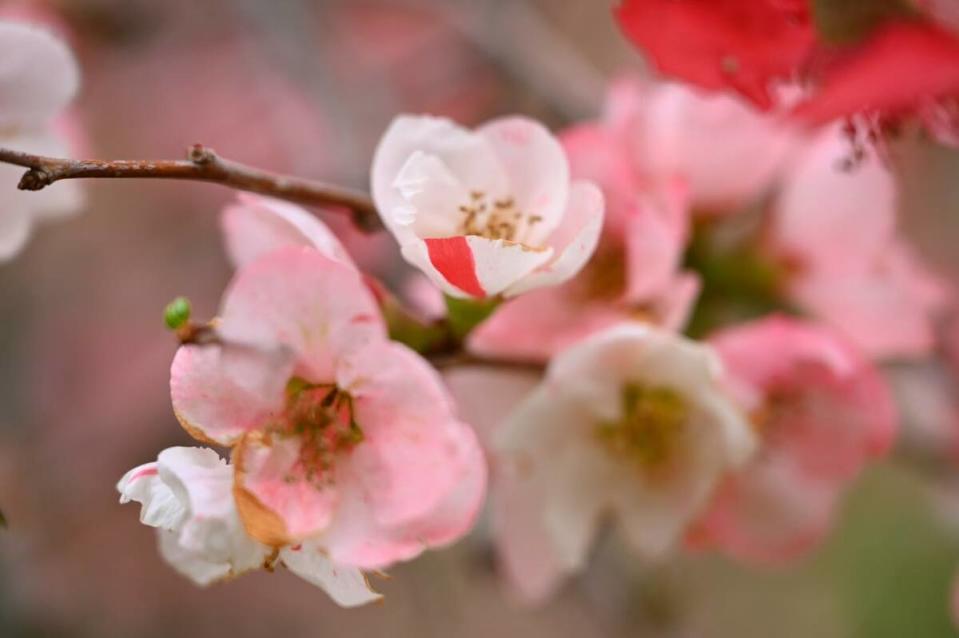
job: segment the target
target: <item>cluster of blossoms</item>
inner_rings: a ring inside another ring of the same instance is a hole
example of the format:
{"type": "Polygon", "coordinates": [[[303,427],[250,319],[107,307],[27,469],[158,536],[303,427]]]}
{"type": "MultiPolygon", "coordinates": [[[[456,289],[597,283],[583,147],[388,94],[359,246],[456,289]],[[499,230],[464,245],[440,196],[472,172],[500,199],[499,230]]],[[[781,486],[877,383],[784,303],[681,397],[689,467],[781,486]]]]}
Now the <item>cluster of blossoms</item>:
{"type": "MultiPolygon", "coordinates": [[[[905,114],[919,114],[932,132],[949,142],[959,63],[894,96],[872,81],[884,51],[907,49],[902,68],[951,52],[954,37],[933,4],[917,6],[909,21],[894,19],[840,52],[829,50],[803,2],[626,1],[617,14],[628,34],[649,52],[659,68],[701,86],[626,77],[612,85],[602,116],[554,135],[529,118],[507,116],[470,131],[438,116],[400,116],[386,131],[372,161],[371,190],[380,218],[406,260],[434,286],[419,295],[425,307],[449,309],[431,321],[419,319],[358,268],[334,232],[294,204],[244,194],[222,211],[223,233],[236,272],[205,339],[185,339],[171,366],[171,398],[178,422],[200,443],[229,450],[229,462],[209,447],[175,447],[127,473],[118,484],[121,500],[141,503],[141,522],[158,529],[160,552],[172,566],[201,586],[262,567],[284,566],[349,607],[378,599],[365,576],[462,538],[474,525],[490,489],[491,526],[503,572],[519,596],[541,601],[584,564],[601,524],[611,519],[637,554],[653,561],[675,551],[717,551],[749,563],[782,563],[801,557],[826,536],[845,490],[867,464],[889,452],[897,431],[896,407],[879,365],[892,359],[929,357],[942,344],[941,325],[953,310],[954,294],[918,257],[897,229],[897,183],[879,154],[860,154],[845,118],[864,114],[885,127],[905,114]],[[432,363],[453,350],[467,363],[440,375],[432,363]],[[682,49],[697,29],[711,46],[682,49]],[[773,81],[805,81],[798,95],[773,81]],[[737,94],[708,94],[700,89],[733,88],[737,94]]],[[[72,79],[0,77],[0,111],[17,135],[40,135],[75,89],[75,71],[65,48],[30,28],[0,25],[38,52],[62,60],[72,79]]],[[[26,229],[31,215],[18,209],[5,219],[26,229]]],[[[0,231],[11,246],[26,232],[0,231]]]]}

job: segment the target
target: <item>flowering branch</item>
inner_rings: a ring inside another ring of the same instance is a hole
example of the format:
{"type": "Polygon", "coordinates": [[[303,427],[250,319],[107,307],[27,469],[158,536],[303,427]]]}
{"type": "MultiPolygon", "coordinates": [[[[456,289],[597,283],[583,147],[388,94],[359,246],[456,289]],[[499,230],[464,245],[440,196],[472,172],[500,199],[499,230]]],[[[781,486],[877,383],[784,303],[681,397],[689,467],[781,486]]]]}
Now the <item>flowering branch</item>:
{"type": "Polygon", "coordinates": [[[365,193],[312,180],[269,172],[222,158],[211,149],[198,144],[189,148],[186,160],[80,160],[46,157],[0,147],[0,162],[21,166],[28,169],[17,186],[21,190],[38,191],[62,179],[93,178],[142,178],[186,180],[214,182],[231,188],[263,194],[307,205],[325,207],[342,207],[350,210],[357,227],[370,232],[380,230],[382,226],[373,202],[365,193]]]}

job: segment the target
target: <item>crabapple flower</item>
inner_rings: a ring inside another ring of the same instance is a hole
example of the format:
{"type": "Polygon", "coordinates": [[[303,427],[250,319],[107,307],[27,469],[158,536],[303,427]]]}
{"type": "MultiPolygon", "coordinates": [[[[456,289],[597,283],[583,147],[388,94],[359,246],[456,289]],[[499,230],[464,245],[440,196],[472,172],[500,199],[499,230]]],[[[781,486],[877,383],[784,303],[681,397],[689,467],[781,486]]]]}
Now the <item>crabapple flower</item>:
{"type": "Polygon", "coordinates": [[[157,528],[160,552],[164,559],[179,572],[202,587],[265,566],[272,568],[278,562],[299,576],[323,589],[339,604],[346,607],[361,605],[381,598],[368,586],[362,570],[334,565],[315,545],[307,543],[276,548],[259,543],[248,535],[240,521],[232,495],[234,476],[233,468],[212,450],[205,448],[175,447],[161,451],[156,461],[139,466],[126,473],[118,483],[122,503],[133,501],[141,503],[141,523],[157,528]]]}
{"type": "Polygon", "coordinates": [[[799,157],[786,176],[772,210],[769,247],[773,254],[790,268],[786,292],[792,302],[810,314],[835,327],[867,353],[879,358],[927,355],[935,342],[935,321],[946,309],[949,297],[945,286],[896,233],[897,188],[893,177],[876,156],[865,157],[851,169],[842,168],[849,151],[840,126],[825,128],[799,157]]]}
{"type": "Polygon", "coordinates": [[[709,90],[734,90],[760,107],[767,108],[773,105],[772,86],[775,82],[792,80],[800,64],[806,60],[816,40],[809,8],[805,0],[624,0],[615,12],[618,23],[627,37],[646,54],[661,73],[681,79],[709,90]]]}
{"type": "Polygon", "coordinates": [[[485,464],[472,430],[455,418],[452,405],[436,372],[409,348],[388,340],[375,302],[355,268],[332,259],[312,247],[287,246],[240,267],[224,298],[217,330],[224,345],[180,347],[171,369],[171,394],[176,415],[186,430],[199,439],[233,447],[234,495],[240,520],[250,537],[273,548],[311,542],[336,564],[370,571],[419,555],[425,548],[453,542],[470,529],[485,492],[485,464]]]}
{"type": "MultiPolygon", "coordinates": [[[[4,61],[4,70],[0,85],[0,146],[16,150],[50,156],[68,155],[66,144],[57,131],[57,119],[76,92],[79,84],[79,72],[73,55],[62,42],[41,29],[14,22],[0,21],[0,56],[4,61]]],[[[0,208],[0,260],[12,258],[23,248],[36,221],[61,217],[75,212],[80,204],[80,191],[74,183],[63,183],[39,193],[19,191],[15,187],[24,169],[4,164],[0,169],[0,177],[6,185],[0,208]]]]}
{"type": "Polygon", "coordinates": [[[535,601],[548,596],[564,575],[582,568],[601,516],[612,513],[635,550],[648,557],[659,557],[668,551],[704,506],[721,474],[747,460],[754,447],[753,435],[745,419],[719,387],[720,365],[712,350],[677,335],[634,323],[617,326],[592,336],[553,358],[543,382],[516,408],[494,435],[493,456],[496,478],[493,499],[493,529],[508,578],[523,597],[535,601]]]}
{"type": "Polygon", "coordinates": [[[951,32],[929,20],[892,20],[878,27],[852,49],[838,56],[820,72],[815,92],[796,107],[796,117],[818,124],[860,113],[871,114],[881,128],[885,120],[894,120],[915,111],[932,134],[943,143],[953,143],[959,124],[956,102],[959,97],[959,34],[951,32]]]}
{"type": "Polygon", "coordinates": [[[596,186],[586,181],[570,182],[568,161],[558,141],[542,125],[520,116],[496,119],[471,132],[444,118],[405,115],[396,118],[382,138],[375,153],[372,170],[372,194],[384,223],[399,243],[404,259],[424,272],[444,293],[462,298],[510,297],[538,287],[560,284],[574,276],[587,262],[597,244],[603,221],[603,197],[596,186]]]}
{"type": "Polygon", "coordinates": [[[691,545],[716,548],[738,559],[759,563],[780,563],[794,559],[815,547],[829,531],[842,492],[865,465],[889,451],[896,431],[896,412],[891,392],[876,367],[830,329],[806,321],[776,316],[720,331],[708,341],[722,358],[729,390],[751,417],[761,448],[746,466],[726,477],[712,499],[712,504],[689,537],[691,545]]]}

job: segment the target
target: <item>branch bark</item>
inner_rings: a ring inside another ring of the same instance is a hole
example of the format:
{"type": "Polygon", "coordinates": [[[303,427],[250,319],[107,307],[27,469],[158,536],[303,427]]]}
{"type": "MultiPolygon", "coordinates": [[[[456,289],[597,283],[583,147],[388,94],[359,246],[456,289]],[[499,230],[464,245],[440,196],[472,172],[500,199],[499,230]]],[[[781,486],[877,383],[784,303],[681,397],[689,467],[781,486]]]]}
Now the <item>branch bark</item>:
{"type": "Polygon", "coordinates": [[[21,190],[38,191],[60,180],[86,178],[135,178],[168,179],[212,182],[236,189],[267,195],[309,206],[342,208],[350,211],[357,226],[365,231],[372,232],[382,229],[382,224],[371,198],[365,193],[312,180],[274,173],[222,158],[210,149],[199,144],[189,148],[186,160],[78,160],[40,156],[0,147],[0,162],[21,166],[28,169],[22,177],[17,188],[21,190]]]}

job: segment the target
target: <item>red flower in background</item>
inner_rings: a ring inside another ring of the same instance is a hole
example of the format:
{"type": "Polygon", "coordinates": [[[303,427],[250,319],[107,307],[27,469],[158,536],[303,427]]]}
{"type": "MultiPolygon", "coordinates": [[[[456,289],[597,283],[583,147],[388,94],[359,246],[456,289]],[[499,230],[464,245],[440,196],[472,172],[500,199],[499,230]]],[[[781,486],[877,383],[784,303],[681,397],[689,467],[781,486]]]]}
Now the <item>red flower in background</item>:
{"type": "Polygon", "coordinates": [[[881,129],[907,115],[917,115],[932,135],[942,143],[955,145],[959,140],[959,34],[955,33],[954,15],[937,4],[921,2],[913,6],[893,0],[866,0],[819,6],[805,0],[625,0],[615,13],[623,30],[661,72],[711,90],[732,90],[767,109],[777,105],[771,90],[776,82],[799,80],[807,94],[794,108],[795,117],[815,125],[864,113],[881,129]]]}
{"type": "Polygon", "coordinates": [[[618,22],[628,38],[645,52],[660,72],[712,90],[733,89],[761,107],[768,108],[774,104],[768,90],[773,80],[790,79],[810,54],[815,38],[809,8],[803,0],[625,0],[616,11],[618,22]]]}

